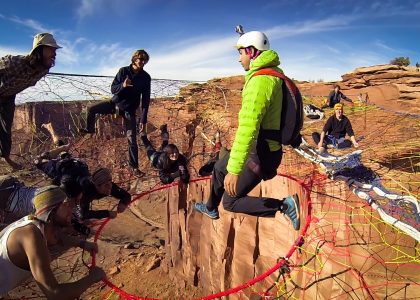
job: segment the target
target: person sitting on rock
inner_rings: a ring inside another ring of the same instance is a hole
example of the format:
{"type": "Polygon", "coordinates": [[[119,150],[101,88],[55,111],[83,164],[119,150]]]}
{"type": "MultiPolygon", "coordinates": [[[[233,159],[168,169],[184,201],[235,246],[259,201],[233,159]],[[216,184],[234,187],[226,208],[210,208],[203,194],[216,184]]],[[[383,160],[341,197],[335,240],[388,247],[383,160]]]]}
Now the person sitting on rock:
{"type": "Polygon", "coordinates": [[[343,104],[337,103],[334,107],[335,114],[329,118],[324,126],[323,130],[320,135],[318,132],[313,132],[312,136],[314,141],[318,145],[318,149],[320,153],[324,152],[326,148],[330,145],[335,148],[339,149],[351,147],[352,143],[356,149],[359,145],[357,141],[356,141],[353,129],[350,121],[343,113],[343,104]],[[350,140],[345,138],[346,134],[350,136],[350,140]]]}
{"type": "Polygon", "coordinates": [[[346,96],[341,92],[340,87],[337,83],[335,86],[334,84],[334,90],[331,91],[328,97],[327,101],[325,105],[321,107],[322,109],[328,107],[333,108],[335,104],[340,103],[342,99],[352,103],[352,100],[346,96]]]}
{"type": "Polygon", "coordinates": [[[160,181],[164,184],[172,183],[179,176],[182,183],[189,183],[190,176],[189,172],[187,168],[187,162],[186,157],[179,153],[178,148],[173,144],[168,144],[169,135],[167,130],[161,130],[162,145],[161,146],[162,151],[156,151],[156,150],[148,139],[146,134],[144,133],[141,134],[141,139],[143,143],[146,148],[146,152],[152,166],[158,169],[160,181]]]}
{"type": "Polygon", "coordinates": [[[110,170],[106,168],[100,168],[94,172],[91,177],[91,182],[83,190],[83,194],[80,203],[80,210],[77,216],[83,220],[88,219],[115,218],[118,213],[123,213],[131,201],[131,195],[127,191],[120,187],[112,181],[112,175],[110,170]],[[107,210],[91,210],[91,202],[108,196],[111,196],[119,200],[117,207],[117,211],[107,210]]]}

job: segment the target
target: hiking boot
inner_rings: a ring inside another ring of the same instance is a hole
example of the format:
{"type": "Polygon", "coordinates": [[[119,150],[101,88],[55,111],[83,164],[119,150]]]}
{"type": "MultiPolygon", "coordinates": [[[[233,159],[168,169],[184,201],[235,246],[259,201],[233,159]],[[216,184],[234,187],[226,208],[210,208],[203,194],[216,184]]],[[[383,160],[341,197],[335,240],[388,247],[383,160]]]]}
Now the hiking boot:
{"type": "Polygon", "coordinates": [[[287,205],[287,209],[283,209],[283,213],[291,220],[293,227],[296,231],[300,229],[300,213],[299,198],[297,194],[292,195],[294,196],[289,196],[284,200],[283,205],[287,205]]]}
{"type": "Polygon", "coordinates": [[[195,203],[194,205],[194,209],[199,212],[207,216],[212,219],[218,219],[219,217],[219,213],[217,209],[211,210],[208,209],[204,203],[195,203]]]}

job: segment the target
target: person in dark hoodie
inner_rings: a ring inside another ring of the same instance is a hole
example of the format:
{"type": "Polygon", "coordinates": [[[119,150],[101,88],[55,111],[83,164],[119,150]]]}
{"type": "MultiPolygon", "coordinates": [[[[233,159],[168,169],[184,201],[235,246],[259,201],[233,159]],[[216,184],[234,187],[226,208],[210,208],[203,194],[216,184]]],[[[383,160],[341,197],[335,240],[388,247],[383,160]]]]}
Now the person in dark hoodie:
{"type": "Polygon", "coordinates": [[[164,127],[161,126],[161,132],[162,144],[160,148],[163,151],[156,151],[152,144],[148,139],[146,134],[144,133],[141,134],[141,139],[146,148],[147,155],[153,167],[158,168],[160,181],[164,184],[172,183],[179,176],[182,183],[189,183],[190,175],[187,168],[187,162],[186,157],[179,153],[178,148],[173,144],[168,144],[168,140],[169,134],[167,133],[166,126],[164,127]]]}
{"type": "Polygon", "coordinates": [[[90,133],[94,133],[95,119],[96,114],[112,114],[117,113],[123,117],[125,122],[126,131],[129,147],[129,163],[134,175],[140,177],[145,174],[139,170],[137,138],[136,139],[137,130],[137,124],[141,133],[144,130],[147,122],[147,117],[150,100],[151,84],[151,77],[144,69],[145,64],[149,61],[149,55],[145,50],[141,49],[135,51],[132,57],[130,65],[120,68],[113,81],[111,87],[111,91],[113,94],[112,100],[103,101],[88,108],[86,128],[78,129],[83,134],[90,133]],[[136,121],[136,111],[141,104],[141,115],[138,121],[136,121]]]}
{"type": "Polygon", "coordinates": [[[342,99],[352,103],[353,101],[342,93],[339,85],[337,83],[335,86],[334,84],[334,89],[331,91],[329,95],[326,104],[321,108],[326,108],[328,107],[333,108],[335,104],[340,103],[342,99]]]}
{"type": "Polygon", "coordinates": [[[116,218],[118,213],[123,213],[131,201],[131,195],[127,191],[120,187],[112,181],[112,176],[110,170],[106,168],[100,168],[93,173],[91,179],[92,184],[87,185],[84,189],[80,204],[76,209],[76,215],[79,221],[87,219],[116,218]],[[119,200],[116,211],[110,210],[91,210],[91,202],[108,196],[114,197],[119,200]]]}

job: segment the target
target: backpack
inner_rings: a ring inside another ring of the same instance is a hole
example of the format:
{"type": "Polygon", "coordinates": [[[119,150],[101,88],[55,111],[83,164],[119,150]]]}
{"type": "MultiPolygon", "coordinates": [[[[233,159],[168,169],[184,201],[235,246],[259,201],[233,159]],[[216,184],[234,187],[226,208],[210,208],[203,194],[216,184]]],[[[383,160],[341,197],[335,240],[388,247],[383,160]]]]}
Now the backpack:
{"type": "Polygon", "coordinates": [[[58,185],[64,175],[72,177],[74,180],[79,181],[84,178],[90,176],[90,173],[87,164],[80,160],[68,157],[63,159],[59,160],[55,168],[55,175],[53,179],[54,184],[58,185]]]}
{"type": "Polygon", "coordinates": [[[261,129],[260,132],[263,138],[279,141],[282,145],[289,145],[295,148],[301,144],[302,140],[300,132],[303,126],[303,106],[302,97],[299,90],[292,80],[282,73],[272,69],[267,68],[256,71],[252,76],[266,75],[278,77],[283,80],[282,87],[283,96],[281,117],[280,124],[280,130],[261,129]]]}

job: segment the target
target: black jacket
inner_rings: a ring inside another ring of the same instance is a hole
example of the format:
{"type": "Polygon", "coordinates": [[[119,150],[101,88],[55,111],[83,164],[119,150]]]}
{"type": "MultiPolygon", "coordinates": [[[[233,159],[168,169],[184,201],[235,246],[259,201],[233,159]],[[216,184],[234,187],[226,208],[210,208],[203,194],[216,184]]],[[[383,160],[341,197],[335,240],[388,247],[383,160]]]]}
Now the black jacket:
{"type": "Polygon", "coordinates": [[[329,107],[333,108],[335,104],[340,103],[342,98],[344,100],[351,102],[351,100],[347,97],[340,91],[339,90],[336,94],[334,89],[333,91],[331,91],[328,97],[329,105],[329,107]]]}
{"type": "Polygon", "coordinates": [[[159,177],[162,183],[167,184],[173,182],[175,178],[180,177],[181,181],[185,183],[189,183],[190,176],[187,167],[187,161],[185,157],[181,153],[176,161],[170,161],[167,156],[166,152],[158,152],[158,158],[153,166],[158,169],[159,173],[159,177]]]}
{"type": "Polygon", "coordinates": [[[340,138],[345,137],[346,133],[350,136],[354,136],[354,134],[351,123],[347,117],[343,115],[341,121],[337,119],[338,118],[334,115],[329,118],[324,126],[323,130],[326,134],[333,135],[336,139],[340,138]]]}
{"type": "Polygon", "coordinates": [[[147,115],[150,101],[151,85],[151,77],[146,71],[142,70],[135,74],[131,66],[132,65],[120,68],[113,81],[111,87],[111,91],[114,95],[112,101],[117,105],[120,110],[132,113],[138,108],[141,101],[141,106],[142,110],[139,122],[145,124],[147,121],[147,115]],[[123,88],[123,83],[127,77],[131,80],[132,87],[127,87],[123,88]]]}
{"type": "MultiPolygon", "coordinates": [[[[109,210],[92,210],[91,205],[92,201],[96,199],[100,199],[106,197],[106,195],[99,194],[94,185],[90,184],[83,192],[83,196],[80,202],[81,209],[82,219],[87,219],[94,218],[98,219],[105,218],[109,217],[109,210]]],[[[112,183],[111,193],[110,196],[120,200],[119,204],[120,203],[127,205],[131,202],[131,195],[125,190],[121,188],[114,183],[112,183]]]]}

